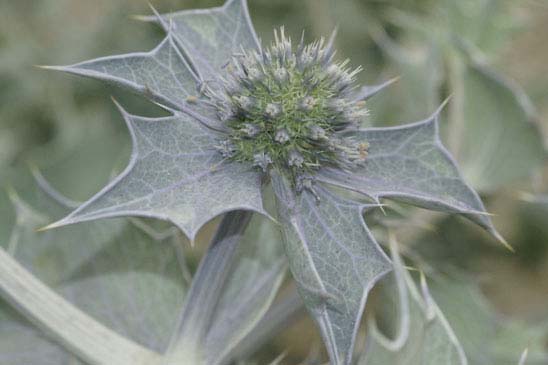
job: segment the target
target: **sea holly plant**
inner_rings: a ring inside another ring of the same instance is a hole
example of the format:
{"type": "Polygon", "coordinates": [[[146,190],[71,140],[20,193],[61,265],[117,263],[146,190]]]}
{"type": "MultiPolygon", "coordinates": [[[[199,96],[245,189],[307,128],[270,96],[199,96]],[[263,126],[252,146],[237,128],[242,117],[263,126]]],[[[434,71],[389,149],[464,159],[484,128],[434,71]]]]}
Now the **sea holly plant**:
{"type": "MultiPolygon", "coordinates": [[[[245,0],[229,0],[224,6],[212,9],[183,11],[144,18],[161,25],[168,35],[153,51],[100,58],[69,66],[49,68],[98,79],[127,88],[149,99],[169,112],[167,117],[153,118],[134,115],[119,106],[133,141],[133,151],[127,168],[101,191],[64,218],[46,227],[51,228],[108,217],[133,216],[158,218],[172,222],[193,241],[203,224],[222,214],[226,214],[218,234],[233,232],[238,223],[244,230],[251,214],[267,216],[282,231],[285,250],[291,272],[306,307],[318,325],[332,364],[349,364],[352,360],[353,347],[368,293],[378,279],[391,269],[391,262],[375,241],[363,218],[364,211],[379,208],[384,197],[430,209],[463,215],[481,226],[500,239],[478,196],[462,179],[456,165],[438,138],[438,122],[442,108],[420,122],[389,128],[367,128],[367,100],[384,87],[356,86],[355,78],[361,68],[351,68],[348,61],[338,61],[334,47],[335,33],[326,41],[322,39],[308,44],[302,36],[294,43],[281,27],[271,45],[262,45],[254,31],[245,0]],[[263,201],[272,189],[276,205],[275,211],[264,208],[263,201]]],[[[179,334],[168,350],[173,359],[182,359],[189,344],[187,334],[193,332],[183,314],[179,334]]],[[[200,303],[187,311],[200,311],[200,303]]],[[[195,341],[201,340],[199,327],[195,341]]]]}

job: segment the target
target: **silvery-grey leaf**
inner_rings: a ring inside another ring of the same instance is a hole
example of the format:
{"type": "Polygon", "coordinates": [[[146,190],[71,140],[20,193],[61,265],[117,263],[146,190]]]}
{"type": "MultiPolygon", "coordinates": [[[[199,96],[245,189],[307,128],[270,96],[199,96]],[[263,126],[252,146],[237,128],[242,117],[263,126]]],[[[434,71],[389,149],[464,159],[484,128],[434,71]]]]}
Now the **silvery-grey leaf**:
{"type": "MultiPolygon", "coordinates": [[[[426,365],[467,365],[466,356],[462,347],[449,324],[441,311],[430,295],[429,290],[423,277],[421,277],[421,287],[419,291],[409,274],[402,265],[401,261],[394,258],[394,274],[396,278],[405,282],[404,286],[387,286],[387,288],[396,290],[390,291],[390,295],[399,295],[408,301],[407,306],[398,310],[409,311],[400,315],[410,319],[408,334],[400,346],[386,346],[387,342],[392,345],[376,326],[373,321],[368,334],[367,343],[362,357],[357,364],[362,365],[413,365],[417,364],[426,365]]],[[[392,249],[393,255],[399,255],[396,251],[392,249]]]]}
{"type": "MultiPolygon", "coordinates": [[[[446,1],[442,7],[451,14],[453,21],[446,23],[430,23],[411,14],[398,14],[397,18],[411,20],[398,24],[407,31],[400,44],[390,38],[379,25],[370,27],[374,39],[385,52],[402,78],[399,84],[400,94],[392,93],[386,96],[387,101],[397,100],[398,106],[403,106],[403,115],[415,116],[438,102],[444,79],[455,97],[444,136],[448,147],[462,168],[463,174],[472,187],[483,192],[492,192],[499,187],[530,175],[531,171],[539,167],[546,158],[538,126],[531,122],[533,107],[530,99],[518,84],[496,71],[486,63],[485,51],[500,46],[502,26],[506,27],[513,22],[503,4],[495,1],[473,1],[446,1]]],[[[388,116],[394,117],[395,104],[387,102],[388,116]]]]}
{"type": "Polygon", "coordinates": [[[439,139],[438,128],[438,111],[434,115],[421,122],[396,127],[364,129],[355,133],[356,139],[369,142],[369,153],[363,166],[351,172],[345,172],[333,169],[326,169],[319,174],[318,180],[344,187],[364,194],[377,201],[381,198],[390,198],[432,209],[462,214],[485,228],[503,242],[503,240],[493,226],[477,193],[468,186],[462,178],[454,161],[439,139]]]}
{"type": "Polygon", "coordinates": [[[144,118],[131,115],[122,110],[133,141],[133,152],[128,166],[124,172],[97,194],[68,216],[49,227],[53,227],[101,218],[131,215],[153,217],[174,222],[192,241],[202,225],[220,214],[234,210],[248,210],[266,214],[262,208],[261,187],[261,178],[259,173],[237,163],[225,162],[215,148],[217,142],[215,134],[188,116],[178,113],[170,117],[160,118],[144,118]]]}
{"type": "MultiPolygon", "coordinates": [[[[39,202],[40,210],[35,209],[17,197],[13,199],[17,220],[10,241],[4,246],[21,264],[74,305],[114,331],[150,349],[162,352],[166,347],[185,293],[185,283],[182,277],[181,266],[180,242],[172,236],[157,241],[141,228],[123,220],[77,225],[46,232],[35,232],[44,222],[65,213],[66,209],[47,197],[42,195],[39,202]]],[[[24,358],[24,363],[30,365],[46,363],[50,361],[61,364],[76,363],[74,357],[50,342],[47,336],[18,316],[2,308],[0,328],[1,343],[11,343],[10,353],[2,352],[3,363],[19,363],[13,359],[24,358]],[[36,352],[26,353],[32,347],[36,352]]]]}
{"type": "Polygon", "coordinates": [[[391,268],[389,261],[372,236],[364,222],[362,213],[368,206],[338,197],[320,185],[314,187],[317,198],[307,189],[297,196],[287,181],[281,176],[273,174],[273,184],[277,199],[278,213],[282,226],[286,251],[292,273],[307,308],[319,326],[333,365],[345,365],[350,363],[356,334],[368,293],[376,281],[391,268]]]}
{"type": "MultiPolygon", "coordinates": [[[[216,80],[221,69],[231,58],[234,54],[243,50],[258,49],[260,45],[249,16],[246,0],[229,0],[221,7],[206,9],[186,10],[163,15],[160,16],[163,27],[174,33],[186,56],[194,67],[202,80],[207,81],[216,80]]],[[[150,16],[149,20],[157,20],[150,16]]]]}
{"type": "Polygon", "coordinates": [[[97,79],[126,88],[164,105],[180,110],[182,105],[186,102],[187,97],[197,95],[197,78],[175,44],[171,33],[152,51],[104,57],[68,66],[43,66],[46,68],[97,79]]]}

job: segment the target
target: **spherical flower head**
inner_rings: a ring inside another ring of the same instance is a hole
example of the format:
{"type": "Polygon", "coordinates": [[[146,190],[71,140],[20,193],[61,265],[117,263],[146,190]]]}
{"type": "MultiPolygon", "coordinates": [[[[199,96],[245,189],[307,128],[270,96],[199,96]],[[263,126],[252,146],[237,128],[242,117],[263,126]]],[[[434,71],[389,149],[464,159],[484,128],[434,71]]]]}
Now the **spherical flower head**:
{"type": "Polygon", "coordinates": [[[270,168],[275,168],[288,176],[295,186],[306,177],[313,176],[315,172],[324,166],[352,169],[364,161],[366,157],[366,141],[357,141],[346,136],[357,129],[367,114],[364,102],[356,102],[352,97],[354,89],[355,76],[361,69],[349,70],[347,61],[340,63],[334,62],[334,52],[330,43],[326,44],[323,39],[308,45],[301,40],[295,50],[292,46],[291,39],[286,37],[283,28],[275,34],[275,40],[267,49],[244,51],[234,56],[225,69],[226,73],[223,78],[223,89],[208,94],[228,132],[225,141],[220,144],[223,155],[235,161],[250,164],[267,173],[270,168]]]}

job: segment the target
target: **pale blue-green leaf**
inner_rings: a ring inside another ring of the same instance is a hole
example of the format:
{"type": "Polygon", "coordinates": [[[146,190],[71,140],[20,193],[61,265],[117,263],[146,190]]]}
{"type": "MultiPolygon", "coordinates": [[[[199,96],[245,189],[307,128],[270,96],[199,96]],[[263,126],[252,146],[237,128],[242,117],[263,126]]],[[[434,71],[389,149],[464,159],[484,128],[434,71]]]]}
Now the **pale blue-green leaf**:
{"type": "Polygon", "coordinates": [[[462,134],[460,140],[458,159],[462,166],[464,176],[475,188],[484,191],[492,191],[519,178],[527,177],[547,159],[539,129],[534,119],[534,109],[529,98],[519,86],[485,66],[472,64],[467,66],[463,76],[464,93],[462,134]]]}
{"type": "Polygon", "coordinates": [[[390,269],[389,261],[372,236],[363,219],[363,211],[370,206],[361,204],[338,197],[321,186],[316,186],[315,191],[320,201],[310,192],[306,190],[297,196],[287,181],[281,176],[273,174],[273,185],[277,200],[279,220],[282,224],[286,252],[292,273],[307,308],[318,324],[332,362],[336,365],[345,365],[351,362],[355,338],[368,293],[377,280],[390,269]]]}
{"type": "Polygon", "coordinates": [[[68,66],[43,66],[46,68],[101,80],[133,91],[161,104],[180,110],[181,106],[185,104],[188,96],[195,96],[197,92],[197,79],[175,44],[172,36],[168,35],[156,48],[149,52],[135,53],[104,57],[68,66]]]}
{"type": "MultiPolygon", "coordinates": [[[[221,7],[206,9],[186,10],[163,15],[160,16],[162,25],[166,31],[173,31],[185,55],[196,70],[201,79],[206,82],[218,79],[218,75],[222,68],[231,58],[234,54],[242,50],[257,49],[261,47],[250,18],[246,0],[229,0],[221,7]]],[[[159,20],[155,17],[146,17],[150,20],[159,20]]]]}
{"type": "Polygon", "coordinates": [[[424,121],[397,127],[364,129],[355,133],[356,138],[369,142],[369,153],[363,166],[351,172],[345,172],[333,169],[325,169],[319,173],[318,180],[341,186],[362,193],[376,201],[382,198],[391,198],[430,209],[462,214],[485,228],[495,236],[503,241],[491,222],[477,193],[468,186],[462,178],[454,161],[439,139],[438,128],[439,111],[424,121]]]}
{"type": "Polygon", "coordinates": [[[262,204],[260,173],[240,164],[225,162],[215,148],[217,142],[216,135],[186,115],[176,113],[174,116],[156,119],[133,116],[122,110],[133,141],[133,152],[128,166],[125,171],[87,202],[63,219],[49,226],[53,227],[101,218],[131,215],[157,218],[174,222],[192,241],[203,224],[215,217],[226,212],[239,209],[259,212],[265,214],[262,204]]]}
{"type": "Polygon", "coordinates": [[[437,103],[441,95],[442,83],[446,80],[455,96],[450,115],[450,122],[443,134],[449,142],[448,146],[461,166],[464,175],[474,189],[490,192],[504,185],[529,175],[546,157],[543,149],[541,135],[531,119],[532,103],[519,86],[486,66],[483,51],[496,47],[495,43],[502,39],[499,30],[501,23],[508,23],[508,15],[504,5],[492,0],[454,2],[450,0],[442,2],[440,9],[441,20],[430,21],[407,14],[397,13],[398,25],[407,30],[400,43],[396,43],[374,22],[369,28],[371,35],[391,60],[391,64],[402,77],[398,89],[381,99],[388,102],[375,109],[377,113],[385,114],[392,119],[400,115],[413,116],[432,108],[431,103],[437,103]],[[455,70],[454,63],[463,64],[463,70],[455,70]],[[387,108],[387,114],[381,112],[383,106],[387,108]],[[399,100],[396,106],[391,100],[399,100]],[[394,115],[394,111],[402,113],[394,115]]]}
{"type": "MultiPolygon", "coordinates": [[[[399,296],[407,301],[406,306],[398,309],[402,311],[407,311],[407,313],[400,313],[401,318],[409,318],[408,331],[400,344],[388,341],[384,334],[376,327],[375,322],[371,325],[363,355],[358,362],[359,365],[413,365],[417,364],[426,365],[466,365],[467,361],[464,351],[453,331],[440,309],[432,298],[424,278],[421,278],[421,290],[416,286],[409,274],[402,265],[401,260],[394,258],[394,274],[397,280],[403,281],[406,285],[387,285],[385,288],[391,296],[399,296]]],[[[396,251],[392,249],[393,255],[399,255],[396,251]]]]}
{"type": "MultiPolygon", "coordinates": [[[[65,213],[66,209],[42,194],[36,202],[40,210],[30,206],[15,195],[13,201],[17,219],[10,240],[3,245],[21,264],[77,307],[118,333],[157,352],[163,352],[166,348],[183,300],[186,286],[181,273],[182,255],[180,251],[180,240],[172,235],[156,240],[140,226],[123,220],[78,225],[47,232],[35,232],[44,223],[65,213]]],[[[0,354],[6,361],[1,363],[17,363],[18,358],[26,359],[23,363],[31,365],[52,362],[62,364],[77,360],[48,340],[46,336],[11,311],[7,311],[2,308],[0,342],[13,345],[0,354]],[[35,348],[36,352],[28,354],[28,348],[35,348]]]]}

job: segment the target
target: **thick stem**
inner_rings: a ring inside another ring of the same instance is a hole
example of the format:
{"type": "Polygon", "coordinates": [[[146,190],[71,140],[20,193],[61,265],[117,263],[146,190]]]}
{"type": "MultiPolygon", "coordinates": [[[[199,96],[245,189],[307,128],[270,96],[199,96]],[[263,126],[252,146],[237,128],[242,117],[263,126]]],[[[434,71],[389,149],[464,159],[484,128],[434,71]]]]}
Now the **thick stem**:
{"type": "Polygon", "coordinates": [[[87,363],[101,365],[115,364],[122,365],[148,365],[161,364],[159,355],[119,335],[101,324],[71,304],[37,279],[2,249],[0,247],[0,294],[31,322],[50,336],[68,350],[87,363]]]}
{"type": "Polygon", "coordinates": [[[246,211],[234,211],[225,215],[193,279],[180,320],[179,326],[166,354],[166,364],[181,365],[191,364],[195,365],[204,364],[206,349],[202,348],[214,314],[215,308],[237,253],[238,245],[252,216],[252,212],[246,211]]]}

